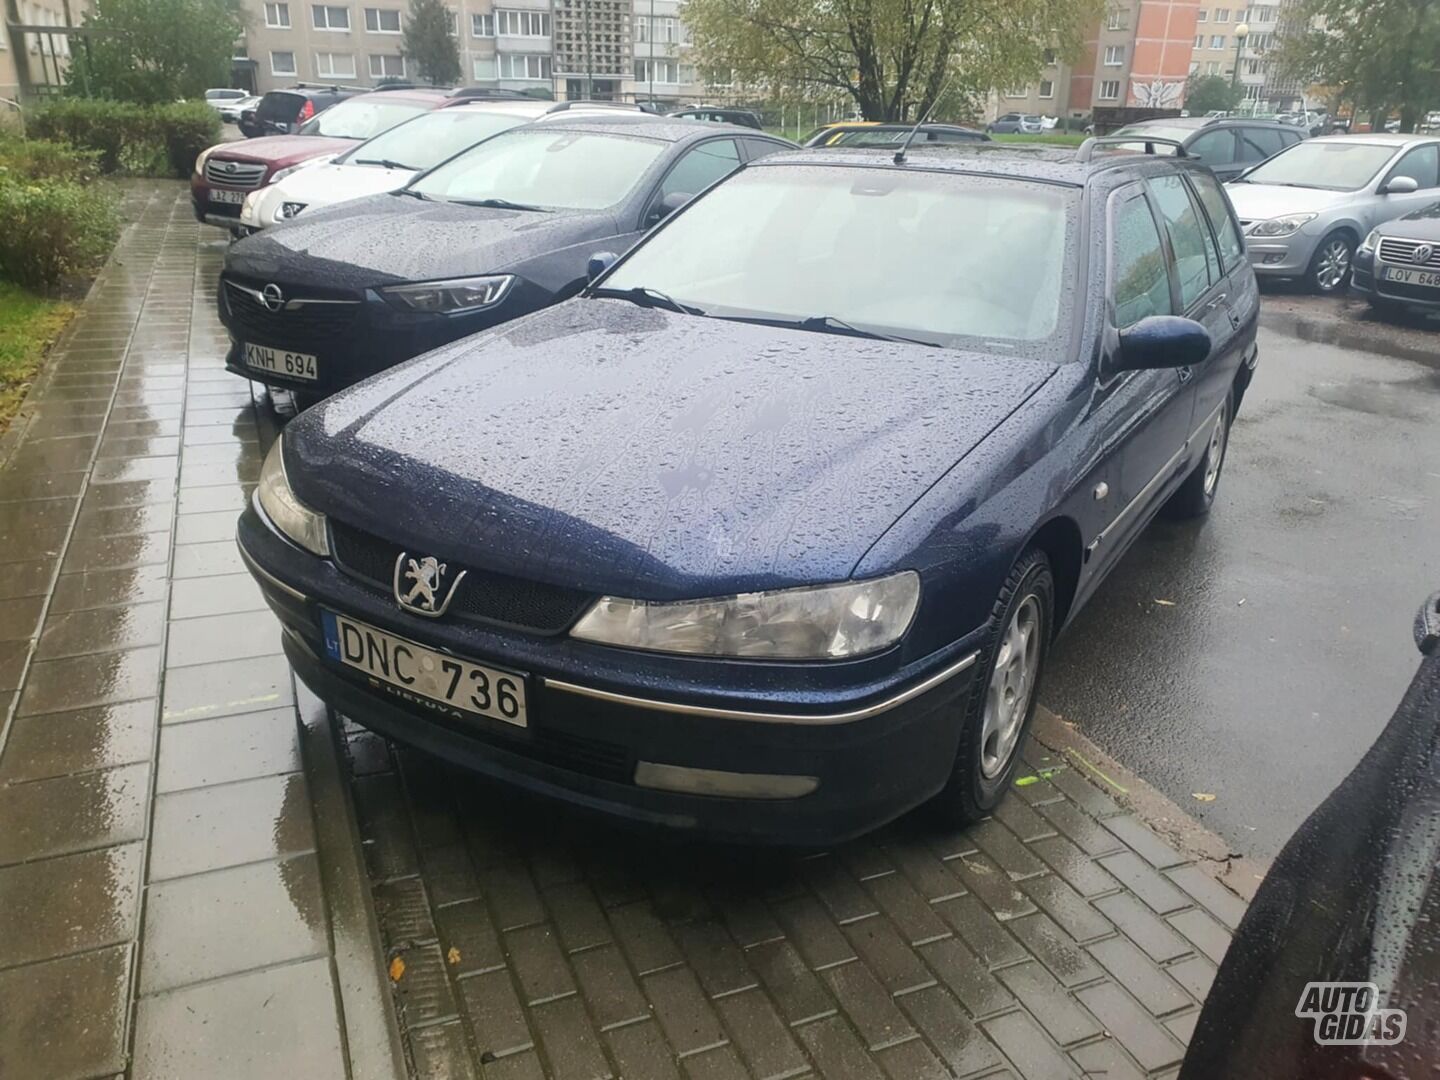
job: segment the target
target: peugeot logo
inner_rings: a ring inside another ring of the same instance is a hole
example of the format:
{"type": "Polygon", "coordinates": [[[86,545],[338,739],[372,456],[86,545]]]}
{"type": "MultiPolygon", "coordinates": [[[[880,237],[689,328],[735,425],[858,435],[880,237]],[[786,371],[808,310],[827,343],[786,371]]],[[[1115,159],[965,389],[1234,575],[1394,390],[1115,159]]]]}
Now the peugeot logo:
{"type": "Polygon", "coordinates": [[[457,588],[467,573],[462,569],[446,586],[445,579],[447,565],[430,556],[414,558],[401,551],[395,562],[393,578],[393,595],[398,604],[403,608],[414,613],[432,618],[442,616],[448,608],[457,588]]]}
{"type": "Polygon", "coordinates": [[[224,171],[228,174],[232,174],[236,172],[238,167],[235,162],[224,162],[224,171]]]}
{"type": "Polygon", "coordinates": [[[1413,250],[1411,258],[1414,263],[1423,265],[1429,262],[1434,252],[1434,248],[1429,244],[1420,244],[1413,250]]]}
{"type": "Polygon", "coordinates": [[[285,302],[283,293],[278,285],[271,283],[264,286],[261,295],[261,299],[265,307],[272,312],[280,312],[285,302]]]}

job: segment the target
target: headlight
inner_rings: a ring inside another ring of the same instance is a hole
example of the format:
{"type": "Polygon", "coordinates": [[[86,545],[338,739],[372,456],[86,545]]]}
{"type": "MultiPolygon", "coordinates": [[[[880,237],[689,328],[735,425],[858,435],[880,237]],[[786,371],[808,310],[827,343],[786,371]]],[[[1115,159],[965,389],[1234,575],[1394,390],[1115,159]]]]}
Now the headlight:
{"type": "Polygon", "coordinates": [[[256,498],[260,507],[272,523],[286,536],[300,546],[319,556],[330,555],[325,517],[305,506],[296,496],[288,483],[283,462],[283,436],[276,439],[263,464],[256,491],[256,498]]]}
{"type": "Polygon", "coordinates": [[[1279,237],[1291,235],[1317,216],[1315,213],[1290,215],[1258,222],[1251,230],[1250,235],[1257,237],[1279,237]]]}
{"type": "Polygon", "coordinates": [[[1372,230],[1366,237],[1360,246],[1359,251],[1367,254],[1373,252],[1377,246],[1380,239],[1379,228],[1372,230]]]}
{"type": "Polygon", "coordinates": [[[379,290],[382,296],[393,305],[409,311],[428,313],[458,313],[483,309],[501,303],[514,281],[513,275],[492,275],[488,276],[443,280],[383,288],[379,290]]]}
{"type": "Polygon", "coordinates": [[[195,163],[195,172],[198,174],[203,174],[205,164],[210,156],[224,144],[218,144],[202,151],[198,154],[195,163]]]}
{"type": "Polygon", "coordinates": [[[838,659],[858,656],[889,647],[907,631],[919,601],[919,576],[911,570],[867,581],[743,594],[730,597],[674,602],[652,602],[611,597],[601,597],[570,632],[576,638],[634,649],[688,654],[786,659],[838,659]]]}

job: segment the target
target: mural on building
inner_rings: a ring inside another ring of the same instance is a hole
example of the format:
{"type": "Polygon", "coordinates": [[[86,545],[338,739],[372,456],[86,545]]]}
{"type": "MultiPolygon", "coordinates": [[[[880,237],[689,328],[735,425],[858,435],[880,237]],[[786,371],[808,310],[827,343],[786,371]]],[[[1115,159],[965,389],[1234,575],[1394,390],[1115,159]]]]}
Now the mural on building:
{"type": "Polygon", "coordinates": [[[1133,107],[1176,108],[1180,105],[1192,55],[1197,21],[1198,0],[1143,0],[1139,5],[1129,86],[1125,104],[1133,107]]]}
{"type": "Polygon", "coordinates": [[[1131,90],[1132,103],[1141,107],[1166,109],[1179,108],[1182,104],[1185,82],[1153,80],[1147,83],[1133,83],[1131,90]]]}

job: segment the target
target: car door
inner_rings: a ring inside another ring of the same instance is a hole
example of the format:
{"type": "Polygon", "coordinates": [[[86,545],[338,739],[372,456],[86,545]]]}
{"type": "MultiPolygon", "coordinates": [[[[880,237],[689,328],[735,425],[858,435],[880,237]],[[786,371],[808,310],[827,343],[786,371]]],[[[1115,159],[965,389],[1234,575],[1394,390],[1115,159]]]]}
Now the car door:
{"type": "Polygon", "coordinates": [[[739,167],[741,161],[739,145],[734,137],[705,140],[688,148],[668,170],[656,188],[645,208],[642,218],[642,228],[648,228],[659,222],[665,215],[663,203],[667,196],[678,195],[695,196],[739,167]]]}
{"type": "MultiPolygon", "coordinates": [[[[1091,417],[1100,435],[1106,481],[1095,489],[1095,499],[1104,502],[1103,527],[1089,546],[1089,553],[1102,567],[1119,556],[1151,516],[1178,469],[1189,430],[1192,402],[1188,382],[1174,368],[1107,373],[1103,357],[1097,377],[1091,417]]],[[[1108,199],[1107,316],[1106,350],[1118,349],[1119,333],[1148,316],[1174,314],[1178,311],[1173,265],[1167,240],[1144,183],[1134,182],[1117,189],[1108,199]]]]}
{"type": "Polygon", "coordinates": [[[1389,170],[1378,190],[1383,192],[1388,184],[1397,177],[1406,176],[1414,178],[1418,186],[1414,193],[1393,193],[1379,195],[1377,213],[1372,225],[1396,218],[1432,204],[1440,193],[1440,143],[1428,143],[1410,149],[1389,170]]]}
{"type": "Polygon", "coordinates": [[[1246,167],[1238,162],[1235,134],[1231,128],[1221,128],[1202,132],[1186,146],[1186,155],[1207,165],[1224,180],[1239,174],[1246,167]]]}

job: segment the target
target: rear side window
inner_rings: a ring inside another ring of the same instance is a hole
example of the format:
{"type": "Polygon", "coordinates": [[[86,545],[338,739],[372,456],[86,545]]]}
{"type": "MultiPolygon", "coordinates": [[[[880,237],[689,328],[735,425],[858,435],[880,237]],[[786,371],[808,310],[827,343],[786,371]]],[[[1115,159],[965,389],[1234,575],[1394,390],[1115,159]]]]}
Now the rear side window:
{"type": "Polygon", "coordinates": [[[1412,150],[1405,155],[1387,177],[1387,183],[1397,177],[1407,176],[1415,178],[1418,187],[1422,189],[1435,187],[1440,180],[1440,146],[1429,144],[1412,150]]]}
{"type": "Polygon", "coordinates": [[[735,140],[723,139],[705,142],[686,153],[667,175],[662,183],[659,194],[660,199],[674,193],[697,194],[715,181],[727,175],[739,166],[739,155],[735,140]]]}
{"type": "Polygon", "coordinates": [[[767,139],[747,138],[742,141],[745,147],[747,160],[753,161],[787,148],[785,144],[772,141],[767,139]]]}
{"type": "Polygon", "coordinates": [[[1243,241],[1227,200],[1217,179],[1198,170],[1188,175],[1210,220],[1218,246],[1222,268],[1228,273],[1242,258],[1244,253],[1243,241]]]}
{"type": "Polygon", "coordinates": [[[1264,128],[1240,128],[1238,132],[1240,140],[1240,160],[1247,162],[1261,161],[1279,152],[1286,145],[1279,130],[1264,128]]]}
{"type": "Polygon", "coordinates": [[[1187,155],[1198,159],[1210,166],[1233,164],[1236,159],[1233,132],[1227,128],[1203,134],[1190,143],[1186,150],[1187,155]]]}
{"type": "Polygon", "coordinates": [[[1215,261],[1208,228],[1191,198],[1188,189],[1179,175],[1171,174],[1148,181],[1166,229],[1174,256],[1181,296],[1182,309],[1187,310],[1207,291],[1211,282],[1210,274],[1215,261]]]}
{"type": "Polygon", "coordinates": [[[1158,229],[1148,203],[1140,188],[1134,187],[1118,195],[1114,207],[1111,266],[1112,295],[1117,328],[1123,329],[1149,316],[1173,314],[1169,276],[1158,229]]]}

